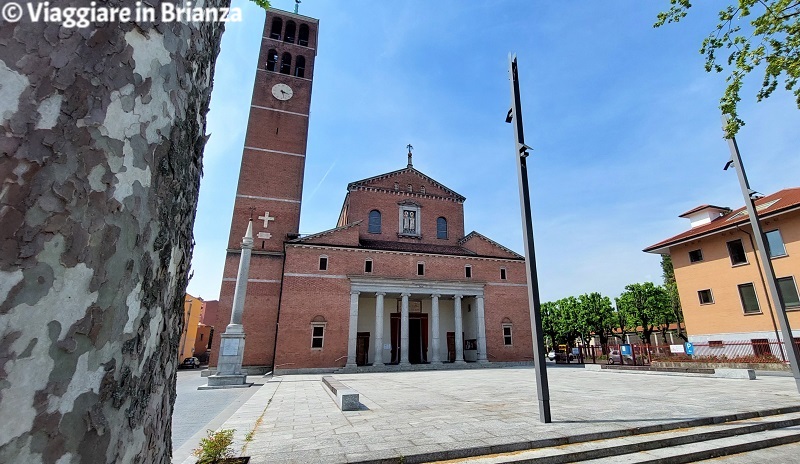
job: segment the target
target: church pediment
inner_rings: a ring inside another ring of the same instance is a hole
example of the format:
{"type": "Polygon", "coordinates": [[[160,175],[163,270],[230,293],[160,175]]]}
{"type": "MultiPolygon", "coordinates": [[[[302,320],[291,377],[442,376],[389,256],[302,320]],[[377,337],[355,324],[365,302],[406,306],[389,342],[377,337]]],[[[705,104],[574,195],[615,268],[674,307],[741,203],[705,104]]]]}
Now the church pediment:
{"type": "Polygon", "coordinates": [[[403,193],[415,195],[446,198],[459,202],[464,202],[466,198],[430,177],[412,167],[407,168],[364,179],[350,183],[348,186],[349,191],[361,189],[403,193]]]}

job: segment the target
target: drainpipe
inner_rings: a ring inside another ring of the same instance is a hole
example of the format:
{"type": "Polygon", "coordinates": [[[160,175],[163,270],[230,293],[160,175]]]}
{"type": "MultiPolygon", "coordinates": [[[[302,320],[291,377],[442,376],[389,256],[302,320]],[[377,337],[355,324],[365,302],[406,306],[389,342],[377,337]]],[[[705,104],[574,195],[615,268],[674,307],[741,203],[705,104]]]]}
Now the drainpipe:
{"type": "MultiPolygon", "coordinates": [[[[754,251],[754,255],[761,280],[763,290],[768,297],[766,299],[777,342],[781,340],[778,329],[773,308],[769,296],[769,291],[767,287],[758,255],[756,252],[756,247],[752,235],[738,225],[736,227],[738,231],[742,232],[748,236],[751,246],[754,251]]],[[[783,361],[786,362],[786,357],[783,348],[779,345],[781,356],[783,361]]]]}
{"type": "Polygon", "coordinates": [[[276,322],[274,342],[273,351],[273,363],[272,369],[274,374],[277,351],[278,330],[279,326],[280,313],[282,301],[282,295],[284,283],[284,277],[286,258],[287,255],[286,250],[286,242],[284,242],[284,249],[282,265],[281,276],[281,281],[279,293],[279,299],[277,313],[276,318],[276,322]]]}

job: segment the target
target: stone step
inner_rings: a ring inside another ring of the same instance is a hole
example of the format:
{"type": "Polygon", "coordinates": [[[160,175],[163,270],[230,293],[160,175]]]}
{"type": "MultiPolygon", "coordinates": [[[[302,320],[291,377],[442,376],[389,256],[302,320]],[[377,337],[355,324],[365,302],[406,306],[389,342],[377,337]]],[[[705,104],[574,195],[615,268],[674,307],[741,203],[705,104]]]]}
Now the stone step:
{"type": "Polygon", "coordinates": [[[490,464],[520,462],[543,464],[574,462],[608,462],[610,457],[616,463],[639,462],[661,462],[668,463],[689,462],[790,443],[800,441],[800,411],[745,419],[636,435],[618,436],[614,438],[588,440],[574,443],[485,456],[478,456],[459,461],[474,464],[490,464]]]}
{"type": "MultiPolygon", "coordinates": [[[[639,463],[658,464],[676,464],[689,463],[746,452],[751,452],[777,446],[800,442],[800,424],[790,427],[782,428],[712,440],[681,445],[673,447],[651,450],[622,456],[614,459],[615,464],[639,463]]],[[[588,463],[604,463],[609,461],[605,458],[581,462],[588,463]]]]}

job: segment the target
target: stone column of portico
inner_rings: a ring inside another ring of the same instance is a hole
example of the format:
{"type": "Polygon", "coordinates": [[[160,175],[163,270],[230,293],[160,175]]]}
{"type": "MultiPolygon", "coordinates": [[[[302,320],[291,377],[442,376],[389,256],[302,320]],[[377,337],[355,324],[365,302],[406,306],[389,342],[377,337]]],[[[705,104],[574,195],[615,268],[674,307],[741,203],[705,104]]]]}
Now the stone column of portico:
{"type": "Polygon", "coordinates": [[[381,292],[376,293],[375,326],[374,358],[373,363],[374,366],[384,366],[383,357],[383,329],[384,299],[385,293],[381,292]]]}
{"type": "Polygon", "coordinates": [[[455,363],[464,363],[463,348],[463,342],[462,311],[461,306],[463,295],[459,294],[454,295],[455,319],[455,346],[456,350],[455,363]]]}
{"type": "Polygon", "coordinates": [[[431,363],[441,363],[440,354],[439,322],[439,300],[440,294],[431,294],[432,302],[431,300],[432,308],[432,352],[431,363]]]}
{"type": "Polygon", "coordinates": [[[477,333],[477,361],[480,363],[484,363],[488,362],[486,345],[485,324],[484,301],[483,295],[478,295],[475,297],[476,303],[477,333]]]}
{"type": "Polygon", "coordinates": [[[359,291],[351,291],[350,308],[349,333],[348,334],[348,347],[346,367],[356,367],[356,345],[357,333],[358,309],[359,291]]]}
{"type": "Polygon", "coordinates": [[[400,361],[400,365],[406,365],[410,364],[409,361],[409,300],[410,293],[401,293],[402,300],[401,305],[401,327],[400,342],[401,346],[400,361]]]}

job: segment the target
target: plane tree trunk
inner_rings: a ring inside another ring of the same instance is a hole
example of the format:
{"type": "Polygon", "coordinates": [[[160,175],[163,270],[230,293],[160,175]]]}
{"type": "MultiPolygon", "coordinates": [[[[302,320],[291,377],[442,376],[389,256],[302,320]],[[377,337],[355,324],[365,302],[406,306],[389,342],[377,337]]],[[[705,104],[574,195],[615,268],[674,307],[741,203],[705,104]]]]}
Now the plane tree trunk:
{"type": "MultiPolygon", "coordinates": [[[[57,24],[23,22],[0,25],[0,302],[0,462],[49,463],[169,463],[171,454],[171,416],[174,405],[178,344],[182,328],[183,302],[193,243],[192,236],[213,71],[223,27],[213,23],[108,24],[79,29],[62,28],[57,24]]],[[[132,2],[112,0],[101,5],[132,6],[132,2]]],[[[148,2],[158,9],[160,1],[148,2]]]]}

